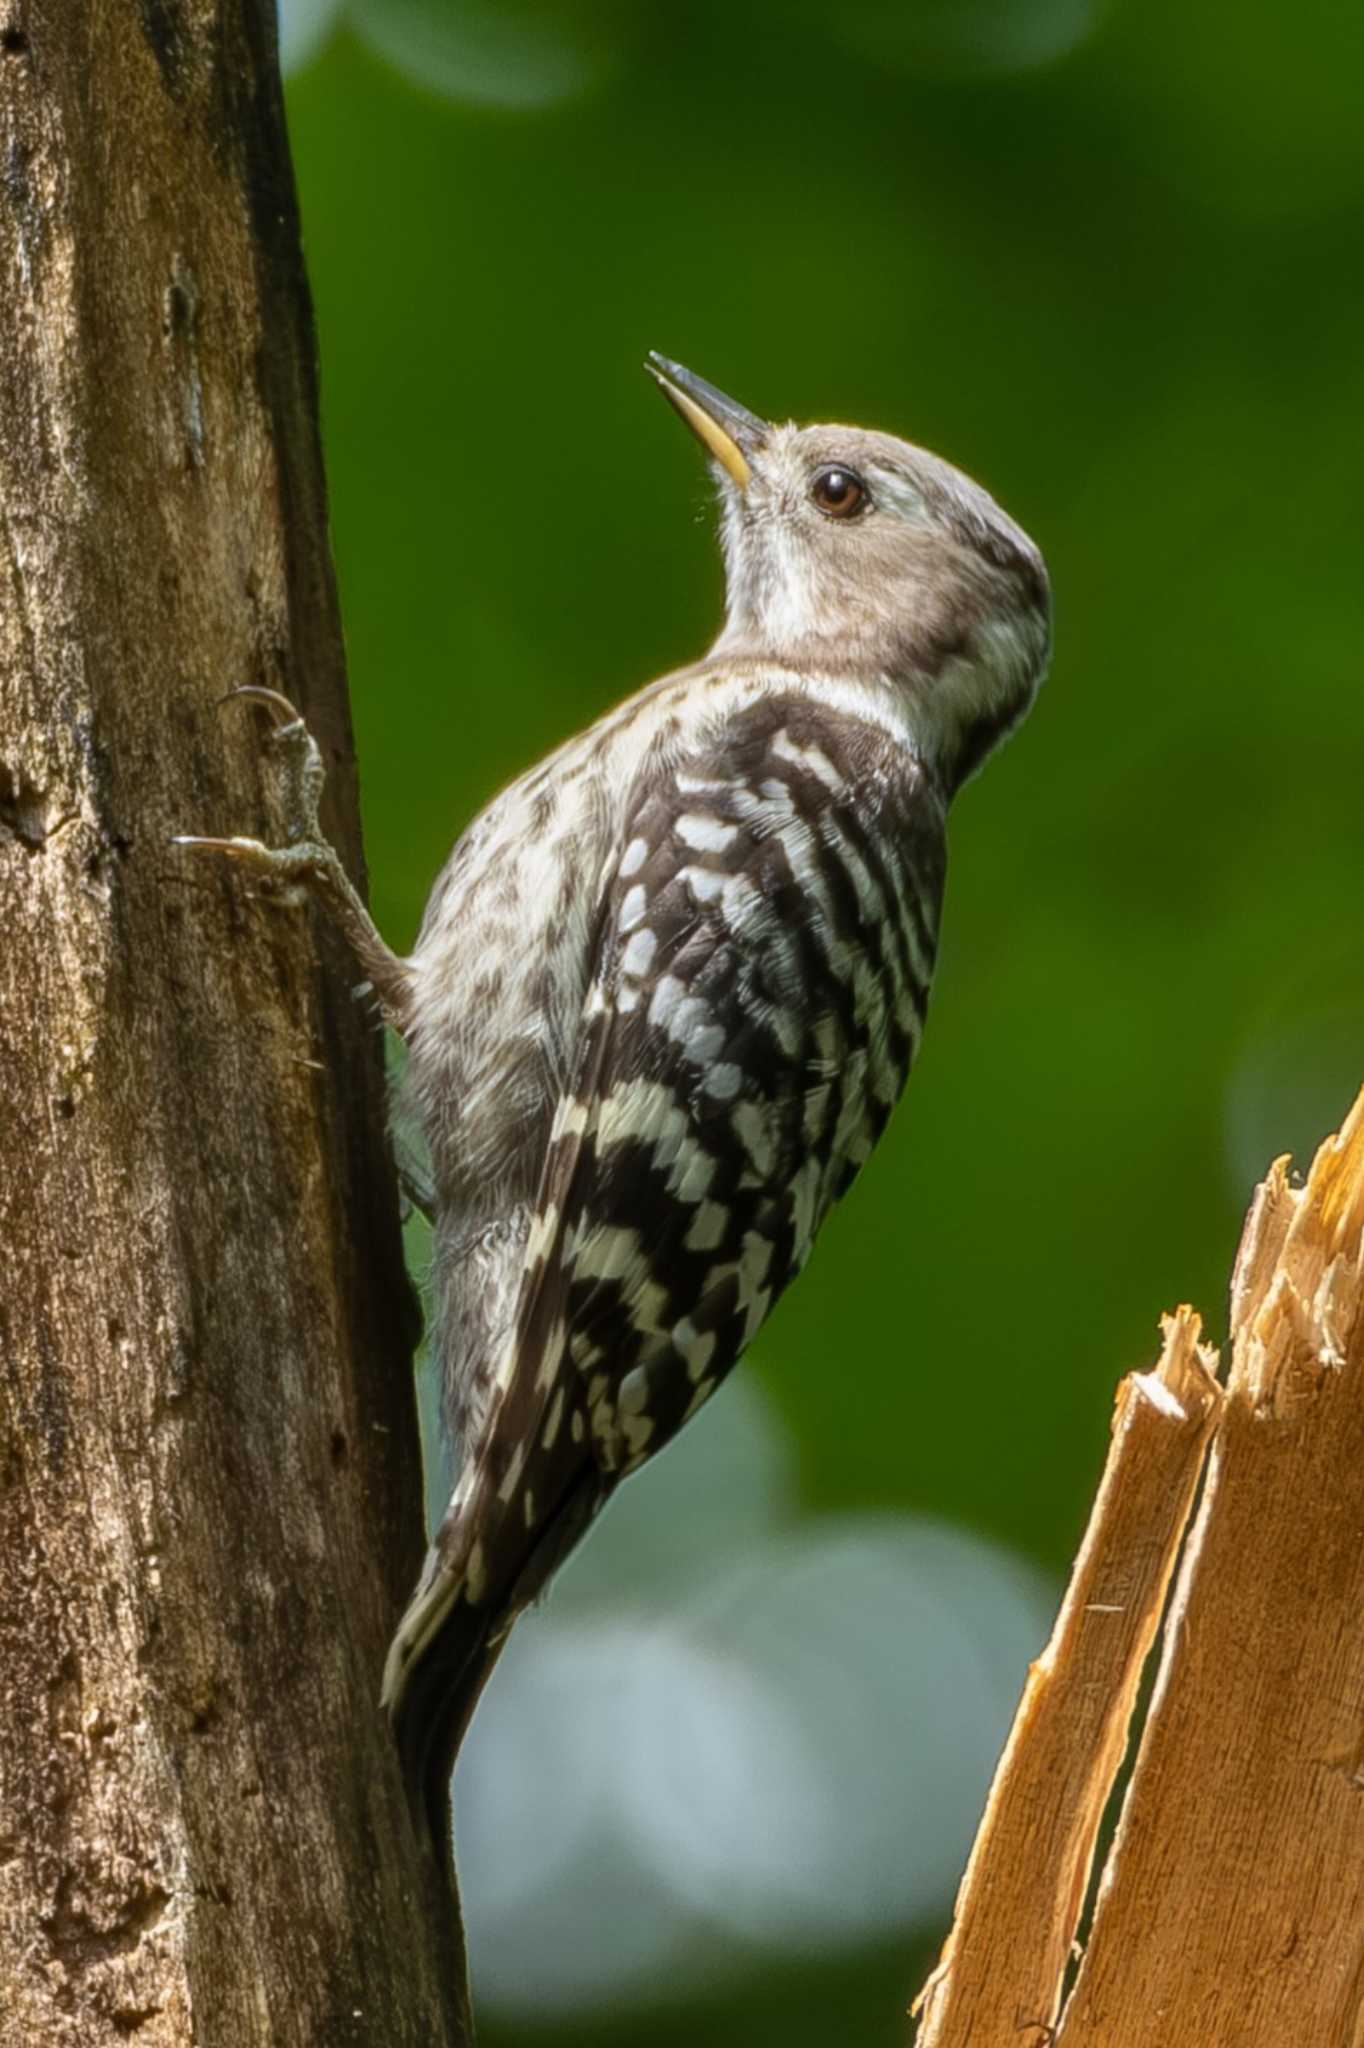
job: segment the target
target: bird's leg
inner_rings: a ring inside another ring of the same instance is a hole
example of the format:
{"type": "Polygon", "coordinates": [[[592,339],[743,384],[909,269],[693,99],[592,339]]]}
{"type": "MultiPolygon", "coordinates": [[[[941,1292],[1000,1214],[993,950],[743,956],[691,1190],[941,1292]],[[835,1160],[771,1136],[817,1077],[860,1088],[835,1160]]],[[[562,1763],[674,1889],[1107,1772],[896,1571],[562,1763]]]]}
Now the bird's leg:
{"type": "Polygon", "coordinates": [[[325,775],[320,749],[295,707],[279,691],[249,684],[232,691],[223,702],[248,699],[264,703],[278,715],[268,738],[282,754],[288,844],[273,849],[252,838],[179,835],[171,842],[189,850],[224,855],[276,882],[304,884],[326,911],[349,944],[365,974],[387,1024],[405,1037],[411,1021],[411,972],[407,964],[386,945],[334,849],[321,832],[318,813],[325,775]]]}

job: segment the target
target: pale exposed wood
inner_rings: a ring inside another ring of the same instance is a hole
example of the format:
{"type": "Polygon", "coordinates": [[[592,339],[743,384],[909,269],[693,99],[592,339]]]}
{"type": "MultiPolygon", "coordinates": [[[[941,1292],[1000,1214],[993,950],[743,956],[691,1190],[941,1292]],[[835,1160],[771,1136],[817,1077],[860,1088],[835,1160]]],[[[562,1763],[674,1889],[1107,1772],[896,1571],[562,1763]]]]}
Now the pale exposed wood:
{"type": "Polygon", "coordinates": [[[1164,1322],[1164,1348],[1153,1373],[1129,1375],[1119,1387],[1110,1452],[1093,1512],[1051,1640],[1032,1670],[958,1897],[954,1927],[937,1971],[921,1997],[920,2048],[957,2048],[960,2043],[1041,2040],[1055,2019],[1067,1957],[1075,1937],[1102,1814],[1123,1756],[1143,1665],[1157,1626],[1220,1396],[1212,1371],[1215,1355],[1199,1343],[1199,1318],[1185,1308],[1164,1322]]]}
{"type": "Polygon", "coordinates": [[[348,989],[354,971],[303,911],[245,901],[237,881],[171,851],[173,831],[278,829],[250,720],[215,701],[243,680],[285,687],[306,710],[332,768],[329,829],[358,868],[355,789],[317,434],[313,341],[274,55],[274,0],[20,0],[0,6],[0,1327],[0,2043],[6,2048],[447,2047],[465,2036],[457,1969],[414,1847],[377,1698],[384,1645],[420,1555],[420,1490],[407,1361],[412,1328],[385,1149],[379,1041],[348,989]]]}
{"type": "Polygon", "coordinates": [[[1172,1603],[1157,1688],[1083,1965],[1057,2040],[1068,2048],[1146,2048],[1177,2041],[1231,2048],[1355,2048],[1364,2038],[1364,1179],[1364,1096],[1341,1133],[1319,1151],[1304,1191],[1291,1190],[1279,1161],[1252,1211],[1237,1277],[1231,1372],[1203,1498],[1172,1603]]]}
{"type": "MultiPolygon", "coordinates": [[[[1074,1920],[1077,1859],[1047,1854],[1048,1834],[1005,1824],[1019,1797],[1013,1782],[1034,1754],[1055,1757],[1061,1806],[1087,1815],[1111,1757],[1111,1714],[1124,1721],[1128,1670],[1115,1661],[1085,1740],[1077,1714],[1061,1730],[1062,1694],[1030,1683],[963,1888],[957,1926],[926,2000],[925,2043],[971,2040],[972,2048],[1015,2048],[1020,2039],[1082,2048],[1364,2048],[1364,1094],[1338,1136],[1322,1147],[1301,1190],[1276,1161],[1250,1212],[1232,1284],[1232,1364],[1210,1443],[1201,1495],[1160,1634],[1160,1666],[1119,1825],[1107,1856],[1084,1956],[1058,2022],[1052,2022],[1065,1968],[1061,1934],[1074,1920]]],[[[1085,1548],[1104,1550],[1122,1506],[1111,1462],[1085,1548]]]]}

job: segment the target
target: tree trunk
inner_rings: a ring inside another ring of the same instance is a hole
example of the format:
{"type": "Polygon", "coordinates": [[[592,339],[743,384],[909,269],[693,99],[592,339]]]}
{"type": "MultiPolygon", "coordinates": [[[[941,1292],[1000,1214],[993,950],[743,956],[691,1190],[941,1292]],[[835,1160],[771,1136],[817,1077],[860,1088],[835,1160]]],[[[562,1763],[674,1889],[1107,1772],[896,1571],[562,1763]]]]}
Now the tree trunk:
{"type": "Polygon", "coordinates": [[[408,1359],[413,1331],[383,1129],[381,1044],[340,951],[300,907],[249,900],[237,874],[174,852],[175,831],[281,832],[256,717],[216,700],[248,680],[285,690],[304,709],[331,768],[329,830],[358,867],[356,795],[316,421],[315,354],[267,0],[0,0],[0,1136],[0,2044],[456,2044],[468,2038],[457,1937],[410,1832],[376,1697],[385,1641],[420,1554],[420,1488],[408,1359]]]}

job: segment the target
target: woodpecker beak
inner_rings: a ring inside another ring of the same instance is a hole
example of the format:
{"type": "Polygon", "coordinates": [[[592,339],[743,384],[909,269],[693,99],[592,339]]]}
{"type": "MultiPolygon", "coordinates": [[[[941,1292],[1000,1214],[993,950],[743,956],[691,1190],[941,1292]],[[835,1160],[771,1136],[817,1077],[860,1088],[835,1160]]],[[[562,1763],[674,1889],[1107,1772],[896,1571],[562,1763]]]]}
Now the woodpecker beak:
{"type": "Polygon", "coordinates": [[[746,488],[753,474],[747,457],[760,449],[770,433],[769,424],[682,366],[650,351],[645,365],[670,402],[712,456],[741,489],[746,488]]]}

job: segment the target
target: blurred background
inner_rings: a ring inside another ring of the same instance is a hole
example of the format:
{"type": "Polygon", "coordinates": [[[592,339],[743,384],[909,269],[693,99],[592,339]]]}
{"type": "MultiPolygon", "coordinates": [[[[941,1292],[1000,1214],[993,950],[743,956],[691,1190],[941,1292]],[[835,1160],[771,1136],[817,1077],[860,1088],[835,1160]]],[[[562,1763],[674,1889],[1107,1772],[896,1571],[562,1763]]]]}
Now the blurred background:
{"type": "Polygon", "coordinates": [[[719,622],[720,573],[700,454],[639,369],[646,347],[674,355],[767,415],[857,420],[919,439],[980,477],[1045,548],[1057,593],[1056,664],[1031,721],[956,805],[944,943],[924,1054],[889,1136],[738,1376],[673,1451],[624,1493],[507,1658],[459,1771],[456,1816],[487,2048],[905,2040],[904,2008],[931,1961],[1028,1658],[1040,1648],[1101,1467],[1115,1380],[1154,1357],[1158,1311],[1190,1298],[1221,1336],[1228,1269],[1251,1186],[1275,1152],[1305,1153],[1340,1119],[1364,1073],[1360,448],[1364,16],[1336,0],[1142,0],[819,0],[650,6],[643,0],[291,0],[282,19],[293,140],[320,331],[326,442],[375,909],[389,940],[406,946],[451,839],[504,780],[633,687],[702,650],[719,622]]]}

